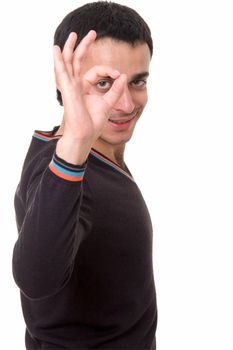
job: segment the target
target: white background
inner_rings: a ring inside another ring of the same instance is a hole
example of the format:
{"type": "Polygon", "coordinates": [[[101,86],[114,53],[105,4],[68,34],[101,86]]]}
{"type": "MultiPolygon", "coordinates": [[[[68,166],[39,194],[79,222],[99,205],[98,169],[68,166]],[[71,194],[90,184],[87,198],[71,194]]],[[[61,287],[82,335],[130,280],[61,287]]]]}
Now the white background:
{"type": "MultiPolygon", "coordinates": [[[[145,18],[152,30],[155,48],[149,84],[149,102],[126,153],[127,162],[148,204],[154,226],[154,266],[158,300],[159,318],[157,334],[158,350],[233,350],[233,253],[232,237],[233,231],[232,213],[233,209],[233,170],[232,161],[233,107],[232,103],[233,91],[233,13],[231,0],[160,0],[152,1],[118,1],[133,7],[145,18]]],[[[0,4],[1,65],[0,69],[1,125],[1,173],[0,218],[1,222],[0,245],[0,348],[6,350],[24,350],[24,324],[21,311],[19,293],[11,275],[11,261],[13,245],[17,237],[13,206],[13,196],[19,178],[23,160],[34,129],[48,130],[59,123],[63,112],[56,102],[53,75],[52,48],[53,34],[57,26],[67,13],[84,3],[83,1],[51,1],[8,0],[0,4]]]]}

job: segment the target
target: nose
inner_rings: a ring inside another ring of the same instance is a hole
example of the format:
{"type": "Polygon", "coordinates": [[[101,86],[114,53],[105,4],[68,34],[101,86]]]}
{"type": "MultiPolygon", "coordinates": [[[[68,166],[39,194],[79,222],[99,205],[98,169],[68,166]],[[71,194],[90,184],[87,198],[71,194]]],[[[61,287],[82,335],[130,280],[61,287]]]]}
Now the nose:
{"type": "Polygon", "coordinates": [[[129,114],[132,113],[135,107],[131,93],[128,86],[127,82],[126,81],[123,92],[120,98],[114,107],[114,110],[125,113],[129,114]]]}

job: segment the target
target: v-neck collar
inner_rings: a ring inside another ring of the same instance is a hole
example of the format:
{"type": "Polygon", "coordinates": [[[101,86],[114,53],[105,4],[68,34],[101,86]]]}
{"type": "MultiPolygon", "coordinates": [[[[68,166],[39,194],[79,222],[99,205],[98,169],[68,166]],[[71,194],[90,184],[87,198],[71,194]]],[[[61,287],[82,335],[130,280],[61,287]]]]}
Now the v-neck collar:
{"type": "Polygon", "coordinates": [[[115,169],[121,173],[126,176],[133,181],[135,181],[134,180],[130,172],[127,167],[127,171],[125,170],[116,163],[100,152],[93,148],[92,147],[90,154],[104,163],[110,166],[115,169]]]}

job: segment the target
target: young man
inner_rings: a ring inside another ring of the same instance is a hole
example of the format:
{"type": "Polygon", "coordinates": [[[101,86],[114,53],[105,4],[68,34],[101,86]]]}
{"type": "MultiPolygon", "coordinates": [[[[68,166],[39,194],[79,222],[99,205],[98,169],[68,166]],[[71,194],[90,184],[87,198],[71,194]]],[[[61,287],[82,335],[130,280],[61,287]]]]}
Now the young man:
{"type": "Polygon", "coordinates": [[[155,349],[155,336],[157,316],[152,257],[152,226],[145,202],[124,161],[125,144],[129,140],[147,102],[147,92],[146,85],[153,48],[150,30],[142,18],[132,9],[115,3],[102,1],[87,4],[67,15],[57,29],[55,34],[54,61],[58,100],[65,107],[62,124],[50,132],[35,132],[24,165],[21,179],[15,197],[15,206],[19,235],[13,252],[13,271],[15,280],[21,291],[22,306],[26,325],[26,349],[155,349]]]}

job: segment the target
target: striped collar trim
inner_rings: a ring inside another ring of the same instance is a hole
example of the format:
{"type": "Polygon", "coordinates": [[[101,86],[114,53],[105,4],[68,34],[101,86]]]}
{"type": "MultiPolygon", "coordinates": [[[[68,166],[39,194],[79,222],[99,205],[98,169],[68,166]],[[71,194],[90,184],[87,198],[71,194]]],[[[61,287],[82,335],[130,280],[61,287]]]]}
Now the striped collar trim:
{"type": "Polygon", "coordinates": [[[33,137],[46,142],[56,139],[58,139],[62,136],[60,135],[52,135],[52,131],[46,132],[35,131],[33,135],[33,137]]]}
{"type": "Polygon", "coordinates": [[[134,181],[133,177],[127,172],[115,163],[109,159],[105,157],[105,156],[93,149],[92,149],[90,153],[96,158],[98,159],[104,163],[111,166],[111,167],[115,169],[121,173],[126,176],[131,180],[134,181]]]}

